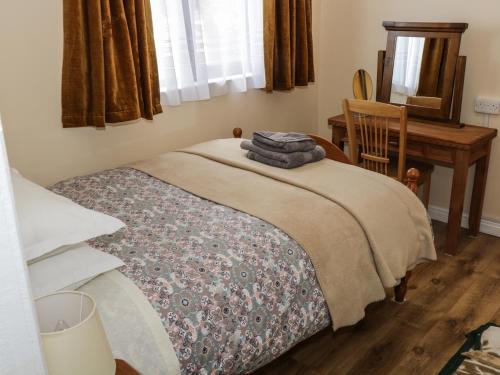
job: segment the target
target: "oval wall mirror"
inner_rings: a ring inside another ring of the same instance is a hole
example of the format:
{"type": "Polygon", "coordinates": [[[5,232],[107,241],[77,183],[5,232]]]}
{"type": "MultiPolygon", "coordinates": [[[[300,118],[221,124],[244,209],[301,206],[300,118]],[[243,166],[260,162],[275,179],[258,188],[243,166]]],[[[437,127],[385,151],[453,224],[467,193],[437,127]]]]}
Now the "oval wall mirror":
{"type": "Polygon", "coordinates": [[[372,96],[373,88],[373,84],[372,79],[369,73],[365,69],[361,69],[356,71],[353,80],[353,94],[356,99],[365,100],[371,100],[372,96]]]}

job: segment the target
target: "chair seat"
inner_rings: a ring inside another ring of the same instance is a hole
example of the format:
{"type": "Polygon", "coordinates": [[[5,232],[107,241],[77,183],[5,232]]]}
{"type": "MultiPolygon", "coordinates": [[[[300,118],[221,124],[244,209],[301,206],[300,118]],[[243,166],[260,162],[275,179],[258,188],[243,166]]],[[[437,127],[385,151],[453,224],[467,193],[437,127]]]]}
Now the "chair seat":
{"type": "Polygon", "coordinates": [[[435,169],[433,164],[420,161],[408,158],[407,157],[406,165],[407,169],[414,168],[418,169],[422,175],[423,174],[426,173],[431,172],[435,169]]]}
{"type": "MultiPolygon", "coordinates": [[[[431,174],[434,169],[434,165],[432,164],[419,161],[411,159],[407,159],[405,168],[405,172],[412,168],[416,168],[420,173],[420,177],[418,183],[419,186],[423,185],[426,181],[426,177],[431,174]]],[[[389,176],[397,179],[398,170],[396,162],[390,164],[389,169],[389,176]]],[[[406,183],[406,174],[403,181],[406,183]]]]}
{"type": "MultiPolygon", "coordinates": [[[[405,172],[412,168],[416,168],[420,173],[420,177],[418,183],[419,186],[423,185],[426,181],[426,177],[431,174],[434,169],[434,165],[427,163],[414,160],[407,160],[405,168],[405,172]]],[[[388,175],[389,177],[397,179],[398,171],[398,167],[396,162],[391,162],[389,165],[389,171],[388,175]]],[[[404,182],[406,183],[407,179],[405,174],[403,183],[404,182]]],[[[358,167],[364,167],[361,162],[358,167]]]]}

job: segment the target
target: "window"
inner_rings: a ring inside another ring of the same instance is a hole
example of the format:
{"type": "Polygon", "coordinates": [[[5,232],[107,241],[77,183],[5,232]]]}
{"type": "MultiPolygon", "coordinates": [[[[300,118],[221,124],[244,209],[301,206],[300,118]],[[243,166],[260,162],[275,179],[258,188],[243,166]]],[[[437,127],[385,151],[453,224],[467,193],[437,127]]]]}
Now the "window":
{"type": "Polygon", "coordinates": [[[201,100],[231,92],[243,92],[253,88],[261,88],[265,86],[263,40],[263,6],[261,0],[151,0],[162,103],[169,105],[177,105],[184,101],[201,100]]]}

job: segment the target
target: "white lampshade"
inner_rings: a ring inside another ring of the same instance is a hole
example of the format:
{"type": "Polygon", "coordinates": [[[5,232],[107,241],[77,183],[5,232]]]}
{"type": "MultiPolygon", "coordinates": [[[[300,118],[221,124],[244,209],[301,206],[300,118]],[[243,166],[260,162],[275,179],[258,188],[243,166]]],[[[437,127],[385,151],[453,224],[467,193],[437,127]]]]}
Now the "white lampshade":
{"type": "Polygon", "coordinates": [[[83,292],[60,292],[39,298],[35,300],[45,357],[50,375],[110,375],[115,374],[116,365],[93,298],[83,292]]]}

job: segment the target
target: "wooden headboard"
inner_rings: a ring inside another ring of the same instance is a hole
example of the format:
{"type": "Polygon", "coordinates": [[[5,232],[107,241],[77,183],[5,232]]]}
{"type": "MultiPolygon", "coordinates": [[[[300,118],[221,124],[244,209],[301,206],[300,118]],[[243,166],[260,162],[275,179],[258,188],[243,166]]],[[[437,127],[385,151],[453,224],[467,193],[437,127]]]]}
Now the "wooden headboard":
{"type": "MultiPolygon", "coordinates": [[[[314,139],[318,145],[322,146],[325,150],[326,154],[326,158],[343,163],[352,165],[353,164],[349,158],[345,155],[343,151],[331,142],[326,139],[319,136],[312,134],[307,135],[314,139]]],[[[406,186],[417,195],[418,189],[418,181],[420,177],[420,173],[416,168],[412,168],[407,171],[406,175],[407,179],[406,186]]],[[[233,128],[233,136],[236,138],[241,138],[243,133],[242,128],[233,128]]]]}
{"type": "MultiPolygon", "coordinates": [[[[318,145],[322,146],[325,150],[326,154],[326,158],[340,162],[348,164],[352,164],[348,157],[335,145],[327,140],[319,136],[312,134],[307,135],[314,139],[318,145]]],[[[243,132],[241,128],[233,128],[233,136],[236,138],[241,138],[243,132]]]]}

